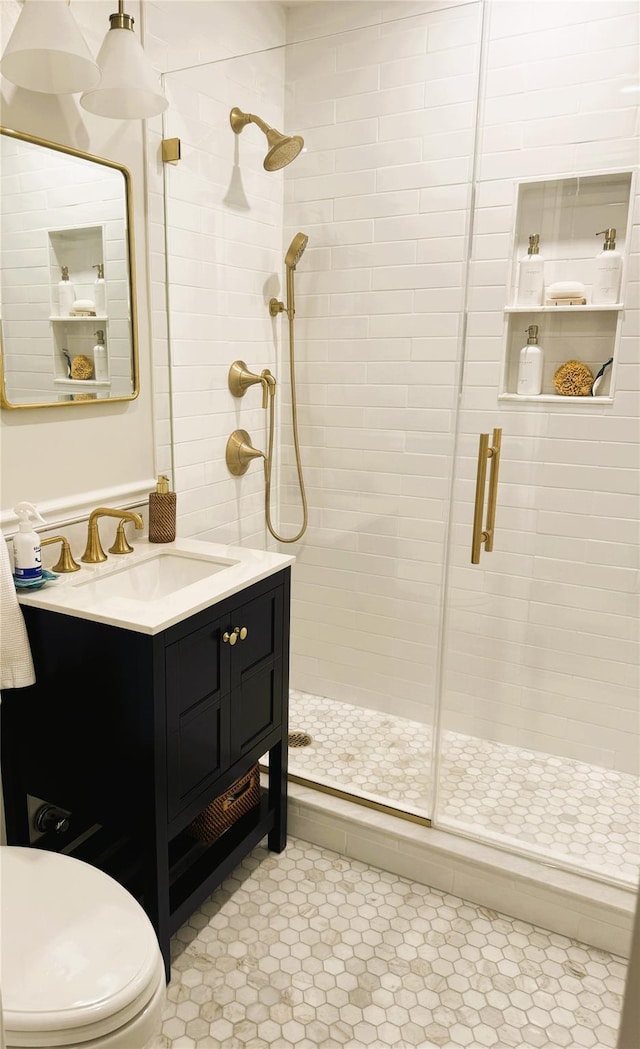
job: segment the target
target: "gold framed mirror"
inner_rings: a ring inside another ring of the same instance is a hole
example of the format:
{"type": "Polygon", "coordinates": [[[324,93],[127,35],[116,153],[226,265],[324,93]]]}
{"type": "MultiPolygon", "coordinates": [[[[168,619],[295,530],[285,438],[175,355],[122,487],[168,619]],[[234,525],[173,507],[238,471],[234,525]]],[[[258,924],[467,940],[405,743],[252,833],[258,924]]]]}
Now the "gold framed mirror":
{"type": "Polygon", "coordinates": [[[59,407],[131,400],[139,395],[139,380],[131,173],[123,165],[0,126],[0,405],[6,409],[59,407]]]}

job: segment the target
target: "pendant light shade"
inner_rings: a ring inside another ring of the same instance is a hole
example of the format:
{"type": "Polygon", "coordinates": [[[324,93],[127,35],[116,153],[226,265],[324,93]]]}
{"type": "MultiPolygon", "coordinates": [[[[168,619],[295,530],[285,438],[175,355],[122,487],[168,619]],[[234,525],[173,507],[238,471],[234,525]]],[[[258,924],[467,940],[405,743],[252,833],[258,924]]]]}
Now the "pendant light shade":
{"type": "Polygon", "coordinates": [[[100,84],[94,89],[86,90],[80,100],[81,106],[88,111],[101,116],[123,119],[145,118],[160,114],[167,108],[168,102],[160,88],[158,78],[151,66],[133,30],[133,18],[123,12],[123,0],[119,0],[119,12],[110,16],[111,26],[106,35],[97,59],[101,74],[100,84]]]}
{"type": "Polygon", "coordinates": [[[100,71],[90,52],[66,0],[24,0],[23,7],[0,63],[0,72],[10,81],[18,86],[32,91],[57,94],[69,94],[94,88],[100,82],[100,71]]]}

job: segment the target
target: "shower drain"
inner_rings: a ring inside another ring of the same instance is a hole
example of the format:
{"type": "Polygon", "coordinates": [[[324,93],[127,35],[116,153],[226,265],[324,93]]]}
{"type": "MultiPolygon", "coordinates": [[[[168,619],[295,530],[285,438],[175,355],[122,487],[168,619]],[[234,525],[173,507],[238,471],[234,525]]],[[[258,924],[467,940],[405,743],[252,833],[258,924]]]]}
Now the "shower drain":
{"type": "Polygon", "coordinates": [[[308,734],[304,732],[297,731],[288,733],[288,743],[289,747],[298,748],[309,746],[312,742],[312,737],[308,734]]]}

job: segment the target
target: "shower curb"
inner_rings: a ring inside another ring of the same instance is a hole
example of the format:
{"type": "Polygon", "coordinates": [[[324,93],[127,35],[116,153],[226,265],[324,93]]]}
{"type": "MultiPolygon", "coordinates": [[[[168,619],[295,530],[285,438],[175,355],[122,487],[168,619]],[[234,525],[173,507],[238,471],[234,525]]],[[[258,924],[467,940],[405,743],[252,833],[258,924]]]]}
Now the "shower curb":
{"type": "Polygon", "coordinates": [[[625,958],[629,956],[636,901],[635,890],[613,886],[446,832],[419,825],[289,782],[288,833],[306,841],[440,890],[625,958]]]}

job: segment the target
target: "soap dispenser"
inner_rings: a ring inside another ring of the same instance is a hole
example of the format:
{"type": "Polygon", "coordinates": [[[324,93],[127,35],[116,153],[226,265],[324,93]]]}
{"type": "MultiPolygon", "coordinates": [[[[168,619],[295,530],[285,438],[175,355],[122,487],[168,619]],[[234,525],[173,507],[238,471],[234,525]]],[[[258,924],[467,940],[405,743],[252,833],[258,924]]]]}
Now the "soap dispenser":
{"type": "Polygon", "coordinates": [[[153,543],[163,543],[174,542],[176,535],[176,493],[169,490],[169,479],[164,475],[158,475],[156,490],[149,495],[149,541],[153,543]]]}
{"type": "Polygon", "coordinates": [[[595,270],[591,299],[592,304],[604,305],[619,303],[622,268],[622,254],[616,250],[616,228],[609,228],[596,234],[598,236],[604,234],[605,238],[603,249],[596,257],[595,270]]]}
{"type": "Polygon", "coordinates": [[[14,577],[17,582],[23,584],[35,584],[42,581],[41,544],[40,536],[33,529],[31,522],[32,518],[40,523],[46,523],[34,505],[24,501],[17,504],[14,511],[19,520],[19,530],[13,538],[14,562],[14,577]]]}
{"type": "Polygon", "coordinates": [[[527,342],[520,351],[517,385],[517,394],[524,396],[538,396],[542,390],[543,365],[544,361],[542,348],[538,343],[538,325],[532,324],[526,330],[528,337],[527,342]]]}
{"type": "Polygon", "coordinates": [[[94,379],[100,381],[107,381],[109,377],[106,346],[104,340],[104,330],[97,330],[94,334],[98,340],[93,348],[93,365],[94,379]]]}
{"type": "Polygon", "coordinates": [[[516,300],[518,305],[530,305],[539,306],[543,304],[544,286],[544,260],[539,249],[539,233],[529,235],[529,245],[527,253],[520,261],[519,266],[516,300]]]}
{"type": "Polygon", "coordinates": [[[94,298],[96,313],[100,316],[106,316],[106,287],[104,277],[104,264],[97,264],[92,267],[97,271],[97,276],[94,285],[94,298]]]}
{"type": "Polygon", "coordinates": [[[74,288],[69,278],[68,266],[61,266],[61,278],[58,284],[58,307],[60,316],[68,316],[70,313],[76,298],[74,288]]]}

